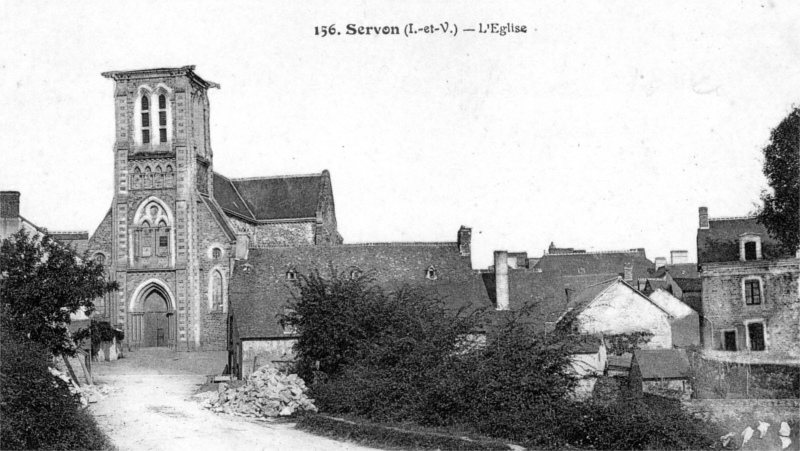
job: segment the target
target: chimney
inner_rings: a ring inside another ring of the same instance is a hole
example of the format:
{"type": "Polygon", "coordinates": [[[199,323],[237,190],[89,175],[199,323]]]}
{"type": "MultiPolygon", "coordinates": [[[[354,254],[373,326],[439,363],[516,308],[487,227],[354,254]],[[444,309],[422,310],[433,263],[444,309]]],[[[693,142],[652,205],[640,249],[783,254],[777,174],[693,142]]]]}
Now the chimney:
{"type": "Polygon", "coordinates": [[[470,256],[471,252],[471,228],[462,225],[458,232],[458,246],[460,255],[465,257],[470,256]]]}
{"type": "Polygon", "coordinates": [[[702,229],[709,229],[709,225],[708,208],[706,207],[699,207],[699,228],[702,229]]]}
{"type": "Polygon", "coordinates": [[[496,294],[496,310],[509,310],[509,291],[508,268],[508,255],[507,251],[494,251],[494,263],[496,294]]]}
{"type": "Polygon", "coordinates": [[[624,280],[627,281],[632,281],[633,279],[633,263],[631,262],[626,262],[624,265],[624,280]]]}
{"type": "Polygon", "coordinates": [[[548,248],[548,254],[552,254],[555,253],[556,249],[557,249],[553,242],[552,241],[548,248]]]}
{"type": "Polygon", "coordinates": [[[6,219],[14,219],[19,217],[19,213],[20,193],[16,191],[2,191],[0,194],[0,217],[6,219]]]}
{"type": "Polygon", "coordinates": [[[688,263],[688,251],[684,250],[674,250],[670,252],[671,264],[675,264],[688,263]]]}
{"type": "Polygon", "coordinates": [[[235,254],[235,258],[242,260],[247,260],[248,256],[249,244],[249,236],[245,233],[237,233],[236,240],[235,254]]]}
{"type": "Polygon", "coordinates": [[[657,270],[662,267],[666,266],[667,262],[667,259],[664,257],[658,257],[656,258],[655,259],[655,269],[657,270]]]}
{"type": "Polygon", "coordinates": [[[565,292],[567,304],[568,306],[571,301],[572,301],[574,290],[570,288],[565,288],[565,292]]]}

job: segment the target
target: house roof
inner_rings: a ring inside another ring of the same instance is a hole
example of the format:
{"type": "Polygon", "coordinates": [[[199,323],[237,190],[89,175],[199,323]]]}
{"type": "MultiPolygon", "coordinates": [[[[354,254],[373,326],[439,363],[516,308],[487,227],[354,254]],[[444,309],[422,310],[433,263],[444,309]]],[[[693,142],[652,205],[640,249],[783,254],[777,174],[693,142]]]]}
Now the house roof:
{"type": "Polygon", "coordinates": [[[371,272],[377,284],[390,292],[405,285],[420,289],[428,294],[443,298],[447,307],[455,309],[462,307],[470,308],[493,307],[481,275],[471,270],[470,257],[460,255],[457,243],[408,243],[362,244],[259,248],[249,250],[248,260],[237,261],[229,288],[229,296],[241,338],[263,338],[283,335],[283,329],[278,325],[276,315],[282,313],[285,305],[297,288],[287,280],[287,272],[292,269],[300,274],[307,274],[317,269],[323,275],[327,275],[332,267],[338,272],[357,269],[363,273],[371,272]],[[431,265],[436,269],[436,280],[426,279],[426,271],[431,265]],[[242,271],[243,265],[250,265],[247,271],[242,271]]]}
{"type": "Polygon", "coordinates": [[[595,274],[616,274],[624,277],[624,267],[626,263],[632,263],[633,280],[649,277],[648,269],[653,269],[654,263],[646,258],[644,251],[632,250],[630,251],[598,252],[592,253],[546,254],[537,262],[535,267],[543,272],[558,272],[564,275],[595,274]]]}
{"type": "Polygon", "coordinates": [[[779,241],[770,235],[764,225],[758,223],[755,217],[743,217],[741,218],[710,218],[708,229],[698,229],[697,234],[698,263],[736,261],[740,259],[739,240],[741,235],[748,233],[759,234],[761,238],[762,258],[771,259],[794,256],[784,250],[779,241]]]}
{"type": "Polygon", "coordinates": [[[612,354],[608,355],[607,359],[609,367],[623,368],[628,369],[630,368],[633,355],[632,353],[624,353],[621,355],[616,355],[612,354]]]}
{"type": "Polygon", "coordinates": [[[664,290],[672,294],[672,287],[669,281],[661,279],[648,279],[646,283],[645,290],[646,293],[650,293],[660,289],[664,290]]]}
{"type": "Polygon", "coordinates": [[[325,173],[316,174],[240,179],[228,179],[220,174],[214,173],[214,196],[222,208],[226,211],[253,221],[262,221],[315,218],[319,204],[324,181],[325,173]]]}
{"type": "Polygon", "coordinates": [[[688,359],[684,350],[680,349],[641,349],[634,352],[634,359],[637,363],[643,379],[677,379],[688,378],[690,375],[690,367],[688,359]]]}
{"type": "Polygon", "coordinates": [[[673,278],[674,282],[685,292],[683,293],[690,292],[698,292],[698,293],[702,291],[702,280],[698,278],[673,278]]]}
{"type": "Polygon", "coordinates": [[[567,307],[573,310],[577,313],[583,310],[602,293],[612,286],[621,281],[618,277],[614,277],[614,278],[592,285],[577,293],[570,301],[567,307]]]}
{"type": "Polygon", "coordinates": [[[236,237],[235,233],[230,226],[222,211],[216,202],[211,198],[201,195],[201,198],[208,209],[219,225],[223,232],[228,238],[229,240],[234,241],[236,237]]]}

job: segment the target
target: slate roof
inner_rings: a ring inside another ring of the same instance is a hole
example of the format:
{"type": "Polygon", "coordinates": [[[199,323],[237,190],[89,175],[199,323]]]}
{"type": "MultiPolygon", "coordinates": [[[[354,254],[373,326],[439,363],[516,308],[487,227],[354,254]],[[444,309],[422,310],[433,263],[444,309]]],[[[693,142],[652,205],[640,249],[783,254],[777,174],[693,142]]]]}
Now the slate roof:
{"type": "Polygon", "coordinates": [[[210,198],[201,194],[200,198],[201,197],[204,203],[229,240],[234,241],[236,237],[235,232],[231,228],[228,222],[223,213],[215,202],[210,198]]]}
{"type": "Polygon", "coordinates": [[[629,369],[631,365],[633,354],[629,353],[624,353],[620,355],[609,354],[607,358],[608,366],[611,367],[629,369]]]}
{"type": "Polygon", "coordinates": [[[638,365],[643,380],[654,379],[681,379],[690,377],[690,367],[688,359],[684,350],[680,349],[641,349],[634,352],[634,359],[638,365]]]}
{"type": "Polygon", "coordinates": [[[705,263],[735,261],[739,261],[739,236],[745,233],[754,233],[761,235],[762,259],[772,259],[794,256],[783,249],[779,241],[770,236],[766,228],[757,222],[754,216],[746,218],[710,218],[708,229],[698,229],[697,236],[698,263],[705,263]]]}
{"type": "Polygon", "coordinates": [[[572,309],[576,311],[576,313],[583,310],[604,291],[620,281],[618,277],[598,283],[594,285],[590,286],[574,295],[574,296],[570,301],[567,306],[568,309],[572,309]]]}
{"type": "Polygon", "coordinates": [[[228,212],[253,221],[261,221],[315,218],[320,201],[320,197],[323,186],[325,174],[318,174],[241,179],[228,179],[218,173],[214,173],[214,196],[224,211],[228,212]]]}
{"type": "Polygon", "coordinates": [[[281,314],[286,303],[297,288],[287,280],[286,273],[292,268],[299,274],[307,274],[316,269],[326,276],[332,266],[338,273],[356,268],[363,273],[374,271],[373,275],[377,284],[390,291],[406,285],[418,288],[430,294],[443,297],[447,306],[454,309],[464,306],[468,308],[493,307],[481,275],[472,270],[469,256],[464,257],[460,255],[457,243],[409,243],[359,244],[264,248],[250,249],[248,259],[237,261],[229,289],[229,296],[241,338],[263,338],[284,336],[282,328],[278,325],[276,315],[281,314]],[[426,279],[426,270],[431,265],[435,266],[437,278],[433,280],[426,279]],[[243,265],[250,265],[247,271],[242,271],[243,265]]]}
{"type": "Polygon", "coordinates": [[[544,272],[558,272],[564,275],[595,274],[617,274],[624,277],[624,263],[633,263],[633,280],[650,277],[648,270],[654,267],[653,262],[647,259],[643,251],[621,251],[619,252],[577,253],[567,254],[546,254],[537,262],[535,268],[540,269],[544,272]]]}

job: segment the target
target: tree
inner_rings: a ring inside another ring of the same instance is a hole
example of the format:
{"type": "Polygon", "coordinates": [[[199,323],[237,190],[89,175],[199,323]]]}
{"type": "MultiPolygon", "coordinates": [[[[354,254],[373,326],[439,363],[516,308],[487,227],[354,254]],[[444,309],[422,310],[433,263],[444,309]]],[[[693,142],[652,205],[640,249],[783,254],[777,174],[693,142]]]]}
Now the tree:
{"type": "Polygon", "coordinates": [[[93,300],[118,288],[117,283],[106,281],[103,267],[85,255],[81,259],[73,248],[60,244],[47,235],[33,236],[23,229],[3,241],[0,250],[0,315],[3,319],[3,334],[13,334],[19,339],[27,339],[40,344],[56,355],[74,355],[75,350],[67,328],[71,315],[83,308],[87,316],[94,311],[93,300]]]}
{"type": "Polygon", "coordinates": [[[793,253],[800,249],[800,108],[795,108],[771,133],[770,142],[763,150],[765,158],[763,170],[771,190],[763,190],[761,196],[763,206],[758,213],[758,221],[766,226],[769,232],[781,242],[788,252],[793,253]]]}

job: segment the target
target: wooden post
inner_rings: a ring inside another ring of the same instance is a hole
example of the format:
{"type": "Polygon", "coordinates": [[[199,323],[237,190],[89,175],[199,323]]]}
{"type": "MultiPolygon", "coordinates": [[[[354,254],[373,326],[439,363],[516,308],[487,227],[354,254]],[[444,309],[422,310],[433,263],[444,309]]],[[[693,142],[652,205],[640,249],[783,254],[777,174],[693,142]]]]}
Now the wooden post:
{"type": "Polygon", "coordinates": [[[253,366],[251,373],[255,373],[257,364],[258,356],[257,354],[255,357],[254,355],[253,366]]]}
{"type": "Polygon", "coordinates": [[[91,374],[84,361],[87,357],[87,355],[83,352],[79,352],[78,355],[78,360],[84,373],[85,378],[88,385],[93,385],[93,382],[91,374]]]}
{"type": "Polygon", "coordinates": [[[62,358],[68,371],[70,374],[72,379],[79,388],[81,385],[72,367],[67,358],[67,357],[62,355],[62,358]]]}

